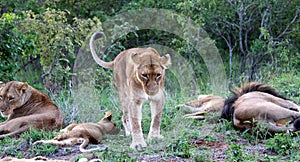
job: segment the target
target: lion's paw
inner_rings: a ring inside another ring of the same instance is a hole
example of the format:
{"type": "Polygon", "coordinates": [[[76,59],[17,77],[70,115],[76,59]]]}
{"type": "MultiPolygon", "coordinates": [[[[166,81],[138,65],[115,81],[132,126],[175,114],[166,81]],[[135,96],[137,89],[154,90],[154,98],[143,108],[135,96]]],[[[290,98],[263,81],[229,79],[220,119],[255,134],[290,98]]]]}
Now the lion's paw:
{"type": "Polygon", "coordinates": [[[143,148],[147,146],[147,145],[145,141],[140,141],[142,142],[132,142],[131,146],[130,144],[130,148],[131,148],[138,151],[142,151],[145,149],[143,148]]]}

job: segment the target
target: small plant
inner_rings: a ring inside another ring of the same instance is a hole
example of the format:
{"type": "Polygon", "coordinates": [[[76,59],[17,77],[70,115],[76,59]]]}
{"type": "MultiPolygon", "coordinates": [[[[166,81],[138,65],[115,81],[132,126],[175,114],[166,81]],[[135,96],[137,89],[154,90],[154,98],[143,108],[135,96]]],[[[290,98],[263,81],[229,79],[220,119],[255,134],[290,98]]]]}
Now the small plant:
{"type": "Polygon", "coordinates": [[[279,158],[276,156],[267,156],[269,155],[265,156],[262,160],[262,161],[267,162],[275,161],[279,161],[279,158]]]}
{"type": "MultiPolygon", "coordinates": [[[[23,139],[28,145],[32,145],[32,143],[38,140],[43,139],[52,139],[55,135],[56,132],[52,132],[43,130],[38,130],[34,128],[31,128],[30,131],[25,132],[20,135],[20,139],[23,139]]],[[[55,152],[58,148],[58,147],[48,144],[44,145],[36,145],[32,146],[27,150],[30,154],[35,156],[38,155],[44,156],[46,155],[50,155],[55,152]]]]}
{"type": "Polygon", "coordinates": [[[219,132],[225,131],[227,130],[231,130],[235,129],[233,127],[233,123],[234,122],[223,119],[220,119],[219,124],[214,127],[214,131],[219,132]]]}
{"type": "Polygon", "coordinates": [[[136,161],[136,160],[128,155],[128,153],[120,152],[116,152],[115,150],[113,151],[108,148],[107,148],[102,152],[101,152],[100,156],[104,161],[111,162],[125,162],[136,161]]]}
{"type": "Polygon", "coordinates": [[[247,139],[248,139],[250,143],[258,143],[260,140],[265,139],[273,135],[268,131],[268,126],[267,124],[263,122],[259,122],[254,120],[254,121],[250,123],[254,123],[257,124],[250,129],[246,129],[246,130],[242,132],[242,136],[247,139]]]}
{"type": "Polygon", "coordinates": [[[83,158],[85,158],[85,156],[81,154],[72,159],[74,161],[78,161],[83,158]]]}
{"type": "Polygon", "coordinates": [[[188,158],[192,156],[192,151],[194,147],[191,145],[187,139],[179,139],[173,143],[170,144],[165,151],[167,153],[184,158],[188,158]]]}
{"type": "Polygon", "coordinates": [[[276,134],[274,137],[267,140],[266,139],[265,145],[266,143],[267,148],[274,152],[278,153],[278,154],[283,156],[288,155],[290,155],[295,152],[298,152],[298,150],[297,150],[299,146],[299,139],[297,138],[298,140],[294,139],[290,134],[286,133],[278,133],[280,134],[276,134]]]}
{"type": "Polygon", "coordinates": [[[207,155],[199,154],[195,156],[193,160],[196,162],[207,162],[212,160],[208,158],[207,155]]]}
{"type": "Polygon", "coordinates": [[[31,144],[36,141],[42,139],[51,139],[55,137],[55,132],[52,132],[44,130],[38,130],[34,128],[30,128],[30,130],[21,134],[20,137],[25,139],[28,143],[29,144],[31,144]]]}
{"type": "Polygon", "coordinates": [[[228,161],[241,161],[245,160],[243,158],[243,153],[241,145],[234,143],[230,145],[229,149],[228,149],[225,151],[227,156],[226,159],[228,161]]]}
{"type": "Polygon", "coordinates": [[[55,152],[58,148],[57,146],[54,146],[50,144],[46,144],[44,145],[38,145],[31,147],[33,148],[28,149],[28,151],[33,153],[33,154],[37,156],[41,155],[42,156],[46,156],[44,155],[48,156],[55,152]]]}

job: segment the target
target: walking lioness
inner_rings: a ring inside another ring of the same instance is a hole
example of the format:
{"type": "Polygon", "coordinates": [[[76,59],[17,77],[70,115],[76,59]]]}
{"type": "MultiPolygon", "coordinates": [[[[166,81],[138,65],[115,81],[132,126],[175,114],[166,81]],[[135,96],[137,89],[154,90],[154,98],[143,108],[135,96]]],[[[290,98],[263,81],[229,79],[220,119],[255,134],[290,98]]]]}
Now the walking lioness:
{"type": "Polygon", "coordinates": [[[96,62],[101,66],[105,68],[114,68],[114,79],[119,95],[123,110],[123,114],[122,119],[125,130],[126,136],[132,135],[132,142],[130,146],[131,148],[139,150],[146,146],[143,136],[141,124],[142,114],[141,108],[143,103],[149,99],[151,106],[151,117],[152,119],[148,139],[155,138],[164,138],[160,133],[160,127],[164,101],[164,90],[165,70],[171,63],[170,55],[160,56],[159,54],[154,48],[134,48],[123,51],[111,62],[105,62],[98,58],[94,46],[94,41],[104,35],[102,32],[97,32],[90,38],[90,47],[92,55],[96,62]]]}

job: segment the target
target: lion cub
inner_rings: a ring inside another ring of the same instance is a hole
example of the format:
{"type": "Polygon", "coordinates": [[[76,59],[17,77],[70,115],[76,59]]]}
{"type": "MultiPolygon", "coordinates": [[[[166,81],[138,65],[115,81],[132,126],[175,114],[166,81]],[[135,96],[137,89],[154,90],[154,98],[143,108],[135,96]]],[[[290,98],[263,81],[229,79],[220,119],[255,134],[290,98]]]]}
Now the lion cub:
{"type": "Polygon", "coordinates": [[[170,55],[160,56],[159,54],[154,48],[134,48],[123,51],[111,62],[104,62],[97,56],[93,42],[104,35],[102,32],[95,32],[90,39],[90,47],[92,55],[96,62],[101,66],[105,68],[114,68],[114,78],[116,86],[117,87],[123,111],[122,119],[125,130],[126,136],[132,135],[132,143],[129,147],[139,150],[146,146],[143,136],[141,124],[142,116],[141,108],[143,103],[148,100],[150,101],[151,109],[151,117],[152,119],[148,139],[155,138],[164,138],[160,133],[160,127],[164,102],[164,92],[165,70],[171,63],[170,55]]]}
{"type": "Polygon", "coordinates": [[[112,112],[106,112],[106,113],[105,117],[100,120],[99,122],[95,123],[90,123],[72,124],[68,125],[65,129],[61,130],[63,133],[51,140],[43,140],[37,141],[33,143],[34,145],[39,144],[50,144],[60,146],[71,146],[76,144],[81,143],[80,147],[80,151],[83,152],[89,152],[94,151],[100,149],[98,147],[89,149],[85,149],[89,143],[93,143],[96,144],[101,142],[104,133],[111,134],[118,134],[120,130],[117,128],[115,123],[111,121],[112,116],[112,112]]]}
{"type": "Polygon", "coordinates": [[[61,128],[64,122],[61,110],[57,108],[46,94],[44,94],[30,86],[26,83],[15,81],[11,81],[6,83],[0,82],[0,105],[1,115],[8,118],[5,122],[0,123],[0,139],[10,136],[16,135],[29,130],[30,128],[43,129],[49,130],[61,128]]]}

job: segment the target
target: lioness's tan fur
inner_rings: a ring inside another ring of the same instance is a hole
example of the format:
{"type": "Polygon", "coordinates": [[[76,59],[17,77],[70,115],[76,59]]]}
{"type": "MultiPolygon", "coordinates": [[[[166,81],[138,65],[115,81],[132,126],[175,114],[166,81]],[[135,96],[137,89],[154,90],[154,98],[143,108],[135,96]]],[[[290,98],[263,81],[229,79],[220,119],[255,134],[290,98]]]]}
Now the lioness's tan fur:
{"type": "Polygon", "coordinates": [[[95,40],[103,36],[105,34],[97,32],[90,38],[90,46],[93,57],[99,65],[105,68],[114,68],[114,78],[118,91],[123,110],[123,114],[122,119],[125,130],[126,136],[132,135],[132,143],[130,147],[138,150],[146,146],[143,136],[141,124],[142,116],[142,110],[141,112],[142,104],[149,99],[151,106],[151,117],[152,119],[150,129],[148,136],[149,139],[154,138],[162,138],[160,131],[160,126],[164,102],[164,90],[165,70],[170,63],[170,55],[160,56],[159,54],[154,48],[134,48],[123,51],[111,62],[105,62],[98,58],[93,44],[95,40]]]}
{"type": "Polygon", "coordinates": [[[209,112],[220,112],[220,114],[222,110],[224,105],[225,99],[219,96],[213,95],[199,95],[197,100],[193,100],[181,105],[176,106],[182,110],[187,110],[193,113],[187,114],[183,117],[189,118],[196,119],[200,120],[205,118],[205,116],[204,115],[209,112]]]}
{"type": "Polygon", "coordinates": [[[27,131],[31,128],[51,130],[60,128],[63,124],[63,117],[60,109],[57,108],[53,103],[48,96],[44,94],[30,86],[26,83],[15,81],[11,81],[9,82],[0,84],[0,108],[2,116],[7,117],[7,121],[0,123],[0,139],[18,134],[27,131]]]}
{"type": "Polygon", "coordinates": [[[262,122],[266,124],[268,131],[273,132],[297,131],[300,127],[300,107],[285,97],[281,95],[274,89],[264,84],[252,82],[239,89],[233,90],[233,96],[225,101],[224,108],[221,117],[226,119],[233,120],[234,125],[236,128],[243,129],[252,128],[258,122],[262,122]]]}
{"type": "Polygon", "coordinates": [[[15,158],[11,157],[7,157],[0,160],[2,162],[44,162],[42,161],[47,162],[68,162],[65,160],[57,160],[49,159],[41,156],[37,156],[39,157],[36,157],[29,159],[22,158],[22,159],[15,158]]]}
{"type": "Polygon", "coordinates": [[[97,150],[99,150],[99,148],[97,148],[85,149],[89,143],[97,144],[101,142],[103,137],[104,133],[109,134],[117,134],[119,133],[119,129],[117,128],[115,123],[111,121],[112,115],[112,113],[108,112],[107,112],[104,118],[102,118],[99,122],[95,123],[90,123],[72,124],[68,125],[65,129],[61,130],[63,133],[51,140],[43,140],[37,141],[33,143],[34,145],[39,144],[50,144],[60,146],[72,146],[76,144],[81,144],[80,147],[80,151],[83,152],[89,152],[97,150]]]}

